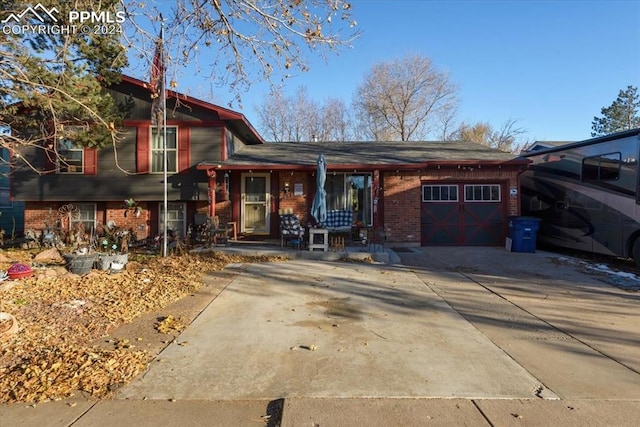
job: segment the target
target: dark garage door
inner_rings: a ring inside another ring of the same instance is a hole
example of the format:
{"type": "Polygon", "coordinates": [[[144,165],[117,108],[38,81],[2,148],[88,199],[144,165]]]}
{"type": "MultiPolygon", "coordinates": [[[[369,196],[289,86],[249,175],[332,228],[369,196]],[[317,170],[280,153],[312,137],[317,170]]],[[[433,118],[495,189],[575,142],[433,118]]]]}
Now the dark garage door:
{"type": "Polygon", "coordinates": [[[422,187],[421,222],[421,242],[422,246],[431,245],[459,245],[496,246],[504,244],[505,216],[505,207],[502,193],[503,185],[498,183],[468,183],[446,184],[424,183],[422,187]]]}

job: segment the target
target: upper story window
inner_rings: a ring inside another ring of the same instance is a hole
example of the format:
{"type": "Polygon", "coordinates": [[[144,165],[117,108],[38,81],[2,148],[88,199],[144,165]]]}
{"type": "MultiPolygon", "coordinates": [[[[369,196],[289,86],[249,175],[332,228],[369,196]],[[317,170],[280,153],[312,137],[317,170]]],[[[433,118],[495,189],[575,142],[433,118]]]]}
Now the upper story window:
{"type": "Polygon", "coordinates": [[[69,139],[64,138],[59,141],[57,150],[58,152],[57,167],[58,173],[73,173],[84,174],[84,151],[83,147],[77,145],[69,139]]]}
{"type": "MultiPolygon", "coordinates": [[[[155,173],[162,173],[164,170],[164,158],[163,154],[165,149],[163,142],[164,132],[153,126],[151,134],[150,159],[150,172],[155,173]]],[[[167,172],[172,173],[177,173],[178,158],[177,135],[177,127],[166,127],[166,135],[167,141],[166,145],[167,161],[167,172]]]]}

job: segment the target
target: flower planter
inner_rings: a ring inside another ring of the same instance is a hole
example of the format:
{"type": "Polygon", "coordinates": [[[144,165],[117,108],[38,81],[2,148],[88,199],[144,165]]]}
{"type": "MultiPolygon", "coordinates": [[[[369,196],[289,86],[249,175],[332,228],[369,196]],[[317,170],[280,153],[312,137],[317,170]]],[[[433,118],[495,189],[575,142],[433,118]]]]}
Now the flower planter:
{"type": "Polygon", "coordinates": [[[112,268],[112,263],[114,266],[119,266],[121,267],[127,264],[128,260],[128,254],[126,253],[124,254],[99,254],[96,263],[98,269],[105,270],[112,268]]]}
{"type": "Polygon", "coordinates": [[[7,271],[8,276],[13,280],[24,278],[28,277],[32,275],[32,271],[29,265],[21,263],[13,263],[7,271]]]}
{"type": "Polygon", "coordinates": [[[96,259],[96,254],[65,254],[63,256],[66,262],[67,269],[71,272],[77,274],[81,275],[89,273],[93,266],[96,259]]]}
{"type": "Polygon", "coordinates": [[[9,278],[13,280],[30,277],[32,275],[32,271],[27,271],[23,272],[13,273],[8,273],[9,278]]]}

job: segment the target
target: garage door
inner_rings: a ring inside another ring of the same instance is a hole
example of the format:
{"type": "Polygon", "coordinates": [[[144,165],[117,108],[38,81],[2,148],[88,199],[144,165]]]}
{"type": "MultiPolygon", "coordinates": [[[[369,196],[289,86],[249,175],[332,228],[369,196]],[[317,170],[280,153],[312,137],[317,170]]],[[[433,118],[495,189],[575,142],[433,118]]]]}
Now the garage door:
{"type": "Polygon", "coordinates": [[[505,232],[505,206],[503,202],[503,185],[499,183],[484,183],[430,184],[424,183],[422,187],[421,222],[421,245],[459,245],[496,246],[504,244],[505,232]]]}

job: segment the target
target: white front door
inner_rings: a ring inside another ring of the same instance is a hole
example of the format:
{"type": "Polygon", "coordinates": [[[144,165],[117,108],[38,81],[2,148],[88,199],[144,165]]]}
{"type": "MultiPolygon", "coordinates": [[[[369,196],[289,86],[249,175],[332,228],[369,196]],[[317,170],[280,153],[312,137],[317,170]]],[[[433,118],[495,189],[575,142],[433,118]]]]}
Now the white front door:
{"type": "Polygon", "coordinates": [[[242,196],[241,223],[241,232],[249,234],[270,234],[270,174],[242,174],[242,184],[241,188],[242,196]]]}

